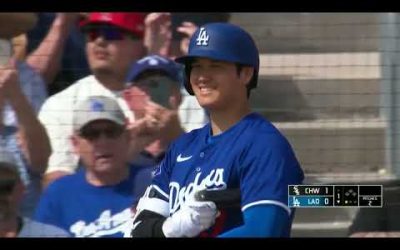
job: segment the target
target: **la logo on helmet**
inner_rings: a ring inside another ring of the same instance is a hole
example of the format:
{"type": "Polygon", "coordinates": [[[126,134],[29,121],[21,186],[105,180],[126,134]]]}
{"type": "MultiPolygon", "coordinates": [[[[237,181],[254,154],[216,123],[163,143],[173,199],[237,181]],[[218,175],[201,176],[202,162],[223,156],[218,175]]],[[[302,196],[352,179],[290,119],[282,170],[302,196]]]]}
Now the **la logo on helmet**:
{"type": "Polygon", "coordinates": [[[204,27],[202,27],[201,26],[200,31],[196,40],[197,41],[196,45],[203,46],[207,46],[208,44],[209,36],[206,31],[204,27]]]}

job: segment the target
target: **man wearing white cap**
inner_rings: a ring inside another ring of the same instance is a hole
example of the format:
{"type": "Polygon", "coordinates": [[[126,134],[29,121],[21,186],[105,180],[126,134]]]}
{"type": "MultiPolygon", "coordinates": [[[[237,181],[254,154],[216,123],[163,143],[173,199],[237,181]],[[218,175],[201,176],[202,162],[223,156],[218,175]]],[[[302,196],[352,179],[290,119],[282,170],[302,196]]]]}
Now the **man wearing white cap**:
{"type": "Polygon", "coordinates": [[[152,169],[136,166],[129,164],[129,145],[131,140],[125,116],[117,101],[110,97],[94,96],[79,102],[73,112],[73,126],[74,133],[71,138],[74,151],[79,157],[83,166],[76,173],[62,177],[49,184],[40,201],[35,216],[35,220],[63,228],[75,237],[122,237],[131,228],[133,215],[131,209],[143,193],[150,181],[152,169]]]}

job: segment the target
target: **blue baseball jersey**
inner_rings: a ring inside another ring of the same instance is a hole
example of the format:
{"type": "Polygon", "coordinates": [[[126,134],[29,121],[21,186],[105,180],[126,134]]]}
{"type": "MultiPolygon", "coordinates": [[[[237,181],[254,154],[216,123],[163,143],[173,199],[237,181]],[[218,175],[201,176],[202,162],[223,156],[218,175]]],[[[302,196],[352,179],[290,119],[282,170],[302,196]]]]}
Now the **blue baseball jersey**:
{"type": "Polygon", "coordinates": [[[152,169],[135,166],[130,166],[130,173],[128,178],[115,185],[98,187],[90,184],[86,181],[84,167],[74,174],[63,177],[50,184],[43,194],[39,202],[35,215],[35,219],[40,222],[56,226],[65,230],[70,233],[72,237],[124,237],[129,236],[131,230],[133,215],[131,209],[137,202],[139,198],[143,195],[146,188],[151,183],[152,173],[152,169]]]}
{"type": "MultiPolygon", "coordinates": [[[[201,236],[215,236],[241,225],[243,223],[242,212],[253,206],[271,204],[281,207],[291,214],[291,210],[287,207],[288,193],[288,185],[302,183],[304,177],[303,172],[289,143],[274,125],[255,112],[244,117],[236,124],[223,133],[216,136],[211,136],[211,125],[207,124],[202,128],[183,135],[171,145],[164,159],[160,164],[153,179],[153,184],[165,200],[169,202],[171,215],[178,211],[187,198],[191,196],[193,191],[202,189],[213,190],[239,188],[241,192],[241,208],[231,208],[223,210],[213,227],[206,232],[203,232],[201,236]]],[[[287,229],[283,236],[289,236],[290,224],[287,229]]]]}

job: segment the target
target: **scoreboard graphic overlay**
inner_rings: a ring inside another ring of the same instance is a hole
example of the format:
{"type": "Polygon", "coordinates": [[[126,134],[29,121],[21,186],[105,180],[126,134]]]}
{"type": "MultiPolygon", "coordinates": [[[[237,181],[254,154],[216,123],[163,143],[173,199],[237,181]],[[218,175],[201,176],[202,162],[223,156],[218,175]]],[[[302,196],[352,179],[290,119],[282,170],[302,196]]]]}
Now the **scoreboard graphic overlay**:
{"type": "Polygon", "coordinates": [[[383,185],[288,185],[288,206],[291,207],[305,208],[322,207],[374,207],[378,208],[382,207],[383,201],[383,185]]]}

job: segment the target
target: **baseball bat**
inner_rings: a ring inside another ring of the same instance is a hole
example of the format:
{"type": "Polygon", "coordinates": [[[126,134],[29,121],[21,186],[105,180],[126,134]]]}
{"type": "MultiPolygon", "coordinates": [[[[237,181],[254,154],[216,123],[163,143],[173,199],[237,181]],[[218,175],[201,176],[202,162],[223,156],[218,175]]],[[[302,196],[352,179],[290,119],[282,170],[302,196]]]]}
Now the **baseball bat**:
{"type": "Polygon", "coordinates": [[[195,199],[198,201],[211,201],[215,203],[218,209],[228,208],[233,207],[240,207],[241,203],[241,195],[239,187],[234,189],[216,190],[202,190],[195,193],[195,199]]]}

